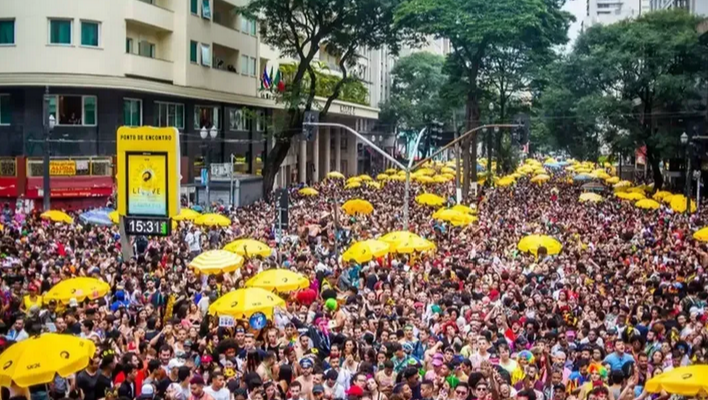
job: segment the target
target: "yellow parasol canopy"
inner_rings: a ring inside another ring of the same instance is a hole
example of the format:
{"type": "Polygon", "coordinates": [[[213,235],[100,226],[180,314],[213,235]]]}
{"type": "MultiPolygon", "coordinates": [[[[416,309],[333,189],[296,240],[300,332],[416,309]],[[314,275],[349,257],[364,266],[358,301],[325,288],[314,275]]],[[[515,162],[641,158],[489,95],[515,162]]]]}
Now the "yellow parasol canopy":
{"type": "Polygon", "coordinates": [[[620,178],[616,176],[608,178],[605,179],[605,181],[606,183],[611,185],[616,184],[620,182],[620,178]]]}
{"type": "Polygon", "coordinates": [[[675,368],[668,372],[665,372],[647,381],[645,388],[647,392],[652,393],[664,392],[688,397],[699,397],[700,394],[704,394],[708,392],[708,379],[705,378],[708,376],[708,365],[692,365],[690,366],[684,366],[675,368]]]}
{"type": "Polygon", "coordinates": [[[417,252],[432,251],[436,249],[435,244],[413,233],[406,231],[394,231],[383,236],[379,240],[389,243],[391,252],[408,254],[410,253],[417,252]]]}
{"type": "Polygon", "coordinates": [[[579,198],[580,203],[581,202],[595,202],[593,203],[605,201],[603,197],[595,193],[582,193],[579,198]]]}
{"type": "Polygon", "coordinates": [[[362,181],[369,181],[373,180],[369,175],[363,174],[361,175],[359,175],[358,178],[362,181]]]}
{"type": "Polygon", "coordinates": [[[635,204],[636,207],[644,209],[648,209],[655,210],[660,208],[661,204],[658,202],[654,200],[645,198],[638,201],[635,204]]]}
{"type": "Polygon", "coordinates": [[[362,181],[363,180],[359,177],[352,177],[346,180],[346,184],[357,183],[361,183],[362,181]]]}
{"type": "Polygon", "coordinates": [[[450,209],[464,213],[471,214],[477,214],[477,209],[465,205],[459,204],[454,206],[450,209]]]}
{"type": "Polygon", "coordinates": [[[390,179],[391,177],[389,175],[385,174],[379,174],[376,176],[376,180],[382,181],[386,181],[390,179]]]}
{"type": "Polygon", "coordinates": [[[193,259],[189,265],[191,267],[203,274],[216,274],[232,272],[241,267],[244,263],[244,259],[241,255],[225,250],[212,250],[202,253],[193,259]]]}
{"type": "Polygon", "coordinates": [[[214,226],[227,227],[231,225],[231,221],[228,217],[218,214],[210,213],[212,214],[205,214],[201,216],[195,220],[195,224],[201,226],[214,226]]]}
{"type": "Polygon", "coordinates": [[[286,269],[269,269],[255,275],[246,282],[246,287],[251,287],[264,289],[270,291],[275,291],[281,293],[287,293],[309,287],[310,283],[306,276],[296,272],[286,269]]]}
{"type": "Polygon", "coordinates": [[[315,189],[310,187],[306,187],[299,190],[298,193],[304,196],[316,196],[320,193],[315,189]]]}
{"type": "MultiPolygon", "coordinates": [[[[672,196],[669,204],[671,208],[674,212],[682,213],[686,213],[687,200],[684,195],[676,195],[672,196]]],[[[696,212],[696,203],[692,200],[690,201],[691,211],[689,212],[696,212]]]]}
{"type": "Polygon", "coordinates": [[[513,185],[515,182],[515,180],[511,177],[503,177],[496,182],[496,185],[501,187],[505,187],[513,185]]]}
{"type": "Polygon", "coordinates": [[[77,277],[61,281],[52,287],[44,296],[44,300],[55,300],[64,304],[68,304],[73,298],[80,302],[88,299],[93,300],[104,296],[112,289],[109,284],[98,279],[87,277],[77,277]]]}
{"type": "Polygon", "coordinates": [[[543,183],[548,181],[549,179],[550,181],[550,177],[549,175],[541,174],[533,177],[530,181],[532,183],[543,183]]]}
{"type": "Polygon", "coordinates": [[[390,244],[380,240],[365,240],[353,244],[342,256],[344,261],[355,261],[358,263],[362,263],[370,261],[375,258],[381,257],[387,255],[390,250],[390,244]]]}
{"type": "Polygon", "coordinates": [[[661,201],[666,197],[668,196],[672,196],[673,195],[671,192],[667,191],[657,191],[652,197],[654,200],[661,201]]]}
{"type": "Polygon", "coordinates": [[[632,183],[629,181],[625,180],[617,182],[612,186],[615,188],[628,188],[632,186],[632,183]]]}
{"type": "Polygon", "coordinates": [[[618,192],[614,194],[616,195],[615,196],[621,199],[626,200],[636,201],[641,200],[646,198],[643,194],[637,193],[622,192],[618,192]]]}
{"type": "Polygon", "coordinates": [[[276,295],[269,291],[261,288],[253,287],[239,289],[226,293],[209,306],[209,313],[213,315],[225,315],[240,319],[248,318],[255,313],[260,312],[264,313],[268,317],[272,317],[273,307],[281,307],[285,306],[285,301],[276,295]]]}
{"type": "Polygon", "coordinates": [[[369,201],[361,199],[354,199],[346,202],[342,205],[342,208],[348,215],[363,214],[367,215],[373,213],[374,209],[373,205],[369,201]]]}
{"type": "Polygon", "coordinates": [[[436,183],[445,183],[449,182],[450,179],[447,176],[443,175],[437,175],[432,178],[435,184],[436,183]]]}
{"type": "Polygon", "coordinates": [[[529,235],[520,240],[518,244],[518,249],[522,251],[531,253],[537,256],[537,252],[540,247],[544,247],[549,255],[559,254],[562,249],[561,243],[552,237],[544,235],[529,235]]]}
{"type": "Polygon", "coordinates": [[[451,209],[441,209],[434,213],[432,216],[433,219],[449,222],[456,226],[467,225],[477,220],[477,218],[465,213],[451,209]]]}
{"type": "Polygon", "coordinates": [[[331,179],[344,179],[345,177],[343,174],[337,171],[332,171],[327,174],[327,177],[331,179]]]}
{"type": "Polygon", "coordinates": [[[432,193],[424,193],[416,196],[416,202],[423,205],[438,207],[443,205],[445,203],[445,199],[432,193]]]}
{"type": "Polygon", "coordinates": [[[239,239],[227,244],[224,248],[224,250],[232,252],[245,257],[252,257],[256,256],[267,257],[271,255],[272,249],[267,244],[254,239],[239,239]]]}
{"type": "Polygon", "coordinates": [[[386,170],[385,169],[385,173],[391,175],[398,173],[396,172],[398,171],[394,168],[390,168],[386,170]]]}
{"type": "Polygon", "coordinates": [[[347,189],[354,189],[359,188],[361,187],[361,183],[357,181],[353,181],[355,182],[347,183],[344,188],[347,189]]]}
{"type": "Polygon", "coordinates": [[[421,183],[433,183],[435,182],[433,178],[429,176],[423,175],[419,175],[415,177],[416,180],[421,183]]]}
{"type": "Polygon", "coordinates": [[[372,188],[379,190],[382,188],[381,183],[373,181],[367,181],[366,183],[367,187],[372,188]]]}
{"type": "Polygon", "coordinates": [[[118,211],[111,211],[108,215],[109,218],[111,222],[115,223],[113,224],[118,224],[119,222],[120,217],[118,213],[118,211]]]}
{"type": "Polygon", "coordinates": [[[194,210],[187,208],[181,208],[180,213],[176,216],[172,218],[175,221],[181,221],[186,220],[193,221],[199,218],[201,215],[200,213],[194,210]]]}
{"type": "Polygon", "coordinates": [[[3,367],[0,371],[0,386],[10,387],[12,382],[21,387],[27,387],[52,382],[57,374],[64,378],[86,368],[90,360],[95,356],[96,348],[94,343],[90,340],[64,334],[47,333],[40,336],[27,339],[12,345],[0,355],[0,363],[3,367]]]}
{"type": "Polygon", "coordinates": [[[693,238],[696,240],[703,242],[708,242],[708,227],[704,227],[693,234],[693,238]]]}
{"type": "Polygon", "coordinates": [[[43,219],[49,220],[53,222],[59,222],[68,224],[72,224],[74,222],[73,218],[64,212],[57,210],[50,210],[41,214],[40,217],[43,219]]]}
{"type": "Polygon", "coordinates": [[[441,174],[455,174],[455,169],[454,169],[450,167],[443,167],[440,171],[441,174]]]}

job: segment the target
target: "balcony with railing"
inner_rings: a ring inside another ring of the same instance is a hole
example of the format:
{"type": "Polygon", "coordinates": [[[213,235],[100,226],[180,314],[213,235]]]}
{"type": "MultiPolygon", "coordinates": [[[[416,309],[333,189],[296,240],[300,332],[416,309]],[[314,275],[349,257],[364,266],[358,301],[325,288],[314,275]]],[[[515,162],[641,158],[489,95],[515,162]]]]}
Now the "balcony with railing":
{"type": "Polygon", "coordinates": [[[145,25],[154,29],[170,32],[174,30],[174,13],[172,10],[172,0],[126,0],[127,4],[125,18],[129,22],[145,25]]]}
{"type": "Polygon", "coordinates": [[[130,21],[126,21],[126,54],[124,68],[124,75],[129,76],[138,77],[158,80],[168,82],[173,82],[173,68],[171,48],[172,33],[147,25],[130,21]]]}

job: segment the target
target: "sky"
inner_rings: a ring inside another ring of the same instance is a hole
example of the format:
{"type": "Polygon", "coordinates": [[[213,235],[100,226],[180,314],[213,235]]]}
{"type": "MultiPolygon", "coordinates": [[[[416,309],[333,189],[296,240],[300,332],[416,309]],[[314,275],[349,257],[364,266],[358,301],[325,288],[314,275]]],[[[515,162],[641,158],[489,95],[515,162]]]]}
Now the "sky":
{"type": "Polygon", "coordinates": [[[578,36],[580,32],[581,24],[586,13],[586,0],[567,0],[566,4],[564,5],[563,9],[571,13],[575,16],[576,20],[571,26],[568,35],[570,40],[567,47],[569,49],[572,45],[578,36]]]}

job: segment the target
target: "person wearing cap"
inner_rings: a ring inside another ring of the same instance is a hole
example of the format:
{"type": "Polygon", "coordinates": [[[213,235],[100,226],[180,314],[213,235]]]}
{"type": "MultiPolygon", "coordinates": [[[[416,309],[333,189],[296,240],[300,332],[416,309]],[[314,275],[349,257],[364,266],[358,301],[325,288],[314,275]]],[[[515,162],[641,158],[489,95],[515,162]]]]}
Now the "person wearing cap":
{"type": "Polygon", "coordinates": [[[321,385],[314,385],[312,389],[312,396],[313,400],[320,400],[324,399],[324,397],[325,391],[323,386],[321,385]]]}
{"type": "Polygon", "coordinates": [[[38,294],[38,287],[33,283],[28,284],[28,294],[23,297],[22,306],[23,311],[29,311],[32,306],[36,306],[39,308],[41,308],[43,304],[42,296],[38,294]]]}
{"type": "Polygon", "coordinates": [[[155,398],[155,388],[152,384],[146,383],[148,384],[143,384],[141,388],[141,392],[137,399],[142,400],[151,400],[155,398]]]}
{"type": "Polygon", "coordinates": [[[313,379],[312,371],[313,371],[314,364],[311,358],[305,357],[300,359],[299,363],[300,367],[301,375],[296,378],[296,382],[299,382],[301,386],[301,395],[307,400],[313,400],[312,395],[312,389],[314,384],[313,379]]]}

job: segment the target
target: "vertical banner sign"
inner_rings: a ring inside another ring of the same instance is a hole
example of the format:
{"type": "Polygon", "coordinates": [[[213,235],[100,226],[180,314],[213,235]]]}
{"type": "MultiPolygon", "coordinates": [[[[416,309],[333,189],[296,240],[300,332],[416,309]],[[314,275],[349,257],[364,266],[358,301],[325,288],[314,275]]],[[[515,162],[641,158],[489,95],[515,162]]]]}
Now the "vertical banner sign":
{"type": "MultiPolygon", "coordinates": [[[[133,127],[120,127],[117,133],[117,162],[118,212],[120,216],[146,218],[170,218],[180,213],[180,160],[179,133],[176,128],[133,127]]],[[[147,229],[146,233],[152,233],[152,227],[145,228],[137,225],[139,229],[147,229]]]]}

